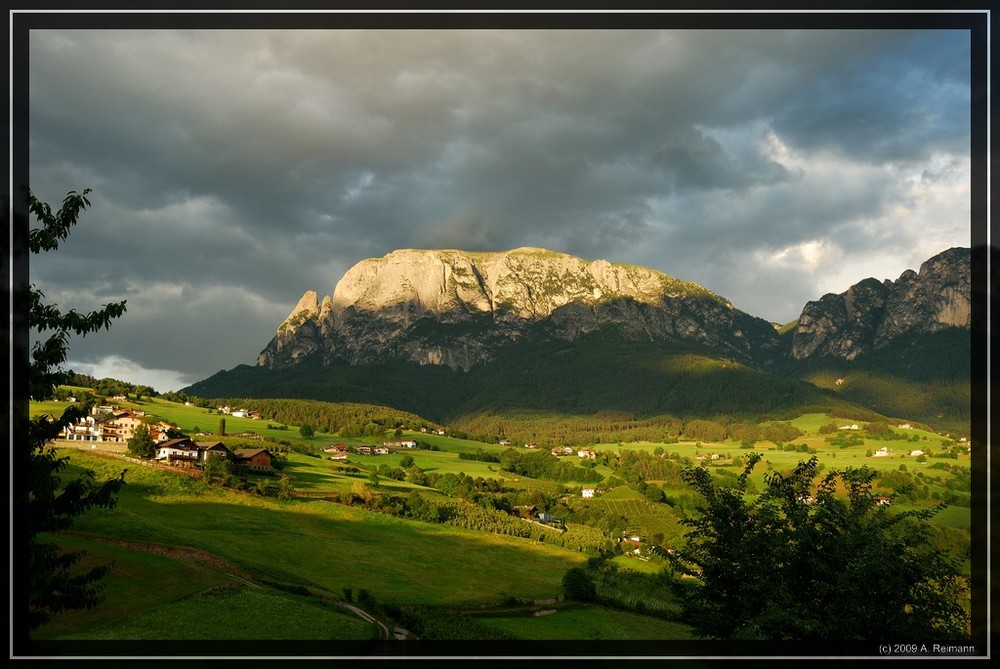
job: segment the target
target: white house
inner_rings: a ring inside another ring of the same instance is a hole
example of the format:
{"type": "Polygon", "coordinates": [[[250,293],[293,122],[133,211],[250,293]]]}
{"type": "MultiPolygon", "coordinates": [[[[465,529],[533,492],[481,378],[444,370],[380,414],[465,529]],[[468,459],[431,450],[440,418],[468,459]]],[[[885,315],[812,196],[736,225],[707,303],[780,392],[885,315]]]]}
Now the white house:
{"type": "Polygon", "coordinates": [[[910,456],[914,457],[924,455],[924,452],[921,450],[914,450],[910,452],[910,456]]]}
{"type": "Polygon", "coordinates": [[[581,494],[583,498],[594,498],[595,489],[593,488],[581,488],[581,494]]]}
{"type": "Polygon", "coordinates": [[[887,447],[884,447],[874,452],[873,456],[876,457],[888,457],[889,455],[887,447]]]}

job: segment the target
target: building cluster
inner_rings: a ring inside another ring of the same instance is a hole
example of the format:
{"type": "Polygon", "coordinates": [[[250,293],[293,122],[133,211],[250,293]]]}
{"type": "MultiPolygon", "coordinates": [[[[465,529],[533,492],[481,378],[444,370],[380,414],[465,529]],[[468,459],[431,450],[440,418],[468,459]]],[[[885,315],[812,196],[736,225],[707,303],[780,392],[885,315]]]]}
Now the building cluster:
{"type": "Polygon", "coordinates": [[[169,465],[183,467],[192,467],[199,464],[203,464],[214,458],[229,460],[235,465],[258,471],[269,471],[273,465],[273,455],[266,449],[241,449],[231,450],[221,442],[195,442],[186,437],[169,440],[156,446],[154,460],[169,465]]]}
{"type": "Polygon", "coordinates": [[[92,407],[90,414],[67,426],[62,433],[65,440],[110,443],[126,443],[132,438],[139,425],[146,425],[154,445],[169,440],[167,431],[173,427],[165,422],[147,423],[142,410],[128,409],[106,405],[92,407]]]}

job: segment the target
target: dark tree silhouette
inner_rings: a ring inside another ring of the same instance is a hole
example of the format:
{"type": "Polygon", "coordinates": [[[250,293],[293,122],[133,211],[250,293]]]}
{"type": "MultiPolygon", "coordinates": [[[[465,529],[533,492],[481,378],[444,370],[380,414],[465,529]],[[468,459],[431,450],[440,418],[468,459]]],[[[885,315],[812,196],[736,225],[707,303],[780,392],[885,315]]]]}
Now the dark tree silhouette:
{"type": "Polygon", "coordinates": [[[818,481],[818,458],[812,457],[784,477],[774,471],[766,479],[766,491],[751,502],[746,499],[748,477],[762,455],[753,453],[734,487],[718,487],[705,467],[685,469],[684,478],[702,497],[701,515],[681,521],[690,527],[686,545],[675,552],[674,566],[697,578],[697,584],[684,587],[685,619],[700,636],[720,639],[857,640],[877,642],[968,640],[969,616],[961,600],[968,600],[968,585],[955,558],[934,545],[928,519],[943,507],[895,513],[887,506],[876,505],[871,489],[874,472],[866,467],[829,472],[818,481]],[[839,485],[848,494],[836,494],[839,485]]]}
{"type": "MultiPolygon", "coordinates": [[[[69,529],[77,517],[94,507],[113,508],[117,501],[116,495],[124,483],[124,472],[117,478],[98,484],[89,470],[78,478],[64,482],[60,474],[67,467],[68,458],[58,456],[50,444],[66,426],[85,415],[86,409],[78,405],[68,407],[58,419],[47,414],[27,422],[27,487],[19,490],[17,502],[26,510],[27,578],[27,614],[29,627],[34,630],[62,610],[93,607],[100,599],[100,580],[109,573],[112,565],[103,565],[84,571],[75,568],[85,551],[65,552],[42,536],[69,529]]],[[[56,387],[69,381],[70,373],[60,369],[67,358],[69,333],[83,336],[110,327],[111,321],[125,313],[125,301],[105,305],[102,309],[86,314],[73,311],[61,312],[56,305],[43,303],[44,294],[32,284],[28,290],[27,321],[29,330],[38,334],[29,359],[28,388],[30,397],[39,401],[51,398],[56,387]]],[[[28,210],[41,225],[28,231],[28,249],[32,255],[55,250],[76,223],[80,212],[90,206],[87,189],[81,193],[69,192],[57,212],[28,192],[28,210]]]]}

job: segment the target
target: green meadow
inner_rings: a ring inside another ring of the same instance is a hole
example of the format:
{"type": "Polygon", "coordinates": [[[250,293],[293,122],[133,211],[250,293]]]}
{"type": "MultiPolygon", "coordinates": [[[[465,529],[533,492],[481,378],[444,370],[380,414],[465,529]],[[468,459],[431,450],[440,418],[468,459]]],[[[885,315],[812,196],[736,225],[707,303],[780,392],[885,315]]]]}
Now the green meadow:
{"type": "MultiPolygon", "coordinates": [[[[99,481],[129,469],[115,510],[93,510],[76,521],[72,534],[53,537],[67,549],[87,549],[86,565],[114,561],[104,603],[92,609],[62,613],[34,634],[38,639],[149,639],[241,638],[369,639],[374,626],[339,609],[335,600],[364,591],[388,605],[465,609],[556,597],[563,592],[561,579],[569,568],[586,564],[588,554],[546,542],[387,515],[326,499],[352,492],[405,496],[413,490],[445,502],[445,493],[381,475],[375,482],[370,472],[383,465],[394,470],[407,458],[427,474],[462,474],[501,481],[512,495],[542,493],[582,513],[594,513],[646,538],[662,534],[664,546],[683,541],[683,518],[694,511],[692,489],[677,485],[663,487],[670,504],[653,502],[635,488],[618,482],[593,500],[580,498],[580,483],[534,479],[502,471],[499,464],[461,458],[458,454],[503,453],[509,446],[405,430],[402,438],[420,440],[426,448],[398,449],[387,455],[350,454],[347,461],[333,461],[321,450],[332,443],[377,444],[399,438],[391,435],[347,439],[330,433],[304,438],[296,426],[268,425],[267,420],[236,418],[155,398],[132,405],[188,431],[215,432],[224,417],[228,434],[252,431],[265,437],[262,447],[293,444],[298,452],[279,447],[295,497],[285,500],[214,486],[167,470],[138,466],[110,456],[69,448],[61,450],[72,462],[67,477],[91,469],[99,481]],[[264,588],[251,587],[219,567],[137,550],[136,545],[111,545],[106,540],[198,550],[220,557],[264,588]],[[185,623],[165,630],[157,623],[165,618],[194,620],[220,612],[231,622],[224,633],[185,623]]],[[[954,444],[947,437],[914,427],[889,439],[873,439],[859,431],[857,441],[846,446],[828,441],[842,434],[820,434],[820,427],[844,420],[808,413],[789,422],[805,434],[791,441],[798,450],[785,450],[771,441],[757,441],[751,450],[737,442],[610,443],[591,446],[601,456],[629,448],[706,466],[722,480],[731,480],[742,471],[742,459],[755,450],[765,455],[750,477],[750,492],[763,490],[767,473],[787,471],[815,453],[825,471],[868,465],[883,479],[914,483],[923,494],[901,499],[894,509],[927,508],[949,494],[965,500],[969,458],[961,444],[957,457],[911,457],[914,448],[936,456],[954,444]],[[888,448],[889,457],[871,457],[874,450],[888,448]]],[[[550,615],[477,616],[476,620],[516,639],[686,639],[691,635],[682,621],[667,621],[603,607],[562,604],[550,615]]],[[[953,504],[933,518],[943,540],[958,551],[967,542],[971,516],[967,504],[953,504]]],[[[623,572],[661,574],[664,564],[620,555],[613,559],[623,572]]],[[[60,414],[66,403],[31,403],[31,415],[60,414]]],[[[570,533],[600,531],[569,518],[570,533]]],[[[613,459],[594,468],[605,477],[615,476],[613,459]]],[[[873,493],[888,495],[895,491],[877,479],[873,493]]],[[[605,534],[610,546],[616,537],[605,534]]]]}
{"type": "MultiPolygon", "coordinates": [[[[582,555],[541,543],[450,526],[406,520],[319,500],[295,499],[285,501],[204,486],[200,481],[157,470],[140,467],[126,475],[127,482],[115,511],[97,510],[81,518],[74,528],[79,532],[126,540],[186,546],[214,553],[258,576],[337,595],[346,587],[367,589],[381,599],[438,605],[498,601],[507,597],[534,598],[558,595],[563,572],[584,560],[582,555]]],[[[94,470],[99,479],[119,471],[122,462],[82,452],[71,452],[72,462],[94,470]]]]}
{"type": "Polygon", "coordinates": [[[680,623],[602,607],[575,604],[551,609],[547,615],[526,615],[506,617],[481,616],[476,618],[479,623],[505,632],[516,639],[537,640],[680,640],[692,638],[690,627],[680,623]]]}

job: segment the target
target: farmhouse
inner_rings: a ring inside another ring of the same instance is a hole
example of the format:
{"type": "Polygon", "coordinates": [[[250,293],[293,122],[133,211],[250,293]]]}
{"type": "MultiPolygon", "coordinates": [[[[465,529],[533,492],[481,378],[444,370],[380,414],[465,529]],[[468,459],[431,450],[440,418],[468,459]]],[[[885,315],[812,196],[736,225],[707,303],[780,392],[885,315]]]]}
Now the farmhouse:
{"type": "Polygon", "coordinates": [[[265,471],[271,469],[273,458],[270,452],[265,449],[237,449],[234,453],[234,460],[235,464],[255,470],[265,471]]]}
{"type": "Polygon", "coordinates": [[[887,506],[891,504],[891,500],[887,497],[881,496],[874,496],[873,500],[877,506],[887,506]]]}
{"type": "Polygon", "coordinates": [[[346,453],[348,448],[346,444],[342,443],[336,443],[322,450],[327,453],[346,453]]]}
{"type": "Polygon", "coordinates": [[[910,452],[910,456],[919,456],[924,455],[924,451],[917,449],[919,450],[914,450],[910,452]]]}
{"type": "Polygon", "coordinates": [[[889,457],[888,447],[883,447],[877,451],[872,455],[875,457],[889,457]]]}
{"type": "Polygon", "coordinates": [[[162,461],[175,466],[192,466],[200,460],[200,449],[190,438],[184,437],[168,440],[158,445],[155,451],[155,460],[162,461]]]}
{"type": "Polygon", "coordinates": [[[593,498],[595,493],[595,488],[581,488],[581,496],[584,498],[593,498]]]}
{"type": "Polygon", "coordinates": [[[199,461],[204,462],[212,458],[234,459],[234,453],[221,442],[194,442],[199,451],[199,461]]]}
{"type": "Polygon", "coordinates": [[[582,449],[577,452],[578,457],[592,460],[596,458],[596,454],[595,451],[588,449],[582,449]]]}

